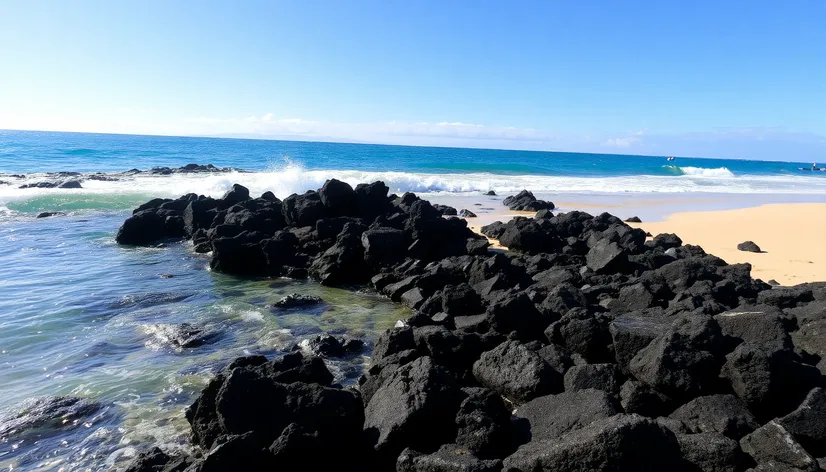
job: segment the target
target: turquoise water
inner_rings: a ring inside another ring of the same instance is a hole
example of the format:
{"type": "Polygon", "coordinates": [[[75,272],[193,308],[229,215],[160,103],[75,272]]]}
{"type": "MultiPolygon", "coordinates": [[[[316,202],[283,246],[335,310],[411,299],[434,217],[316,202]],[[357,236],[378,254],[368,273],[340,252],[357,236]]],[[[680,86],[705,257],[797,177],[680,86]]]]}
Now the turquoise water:
{"type": "MultiPolygon", "coordinates": [[[[353,183],[383,179],[394,192],[415,191],[434,199],[476,196],[489,189],[501,194],[527,188],[549,198],[576,197],[583,201],[674,198],[721,199],[745,204],[776,199],[787,201],[825,201],[826,173],[799,172],[796,168],[812,164],[653,157],[242,140],[0,131],[0,175],[0,209],[0,412],[0,422],[29,398],[67,394],[99,402],[102,408],[78,423],[24,437],[0,434],[0,468],[19,470],[107,470],[150,444],[185,449],[188,427],[181,413],[213,373],[235,356],[256,353],[276,355],[302,339],[324,332],[370,339],[408,312],[370,293],[325,288],[311,282],[242,279],[209,272],[207,256],[194,254],[186,243],[151,249],[122,248],[112,242],[117,228],[135,206],[157,196],[173,197],[190,192],[219,196],[237,181],[258,193],[271,189],[280,197],[318,187],[331,176],[353,183]],[[158,166],[179,167],[193,162],[246,169],[249,173],[119,177],[113,181],[83,180],[83,189],[19,189],[19,184],[48,180],[47,171],[114,172],[158,166]],[[196,348],[176,349],[163,335],[165,328],[187,322],[214,334],[209,343],[196,348]],[[324,306],[284,313],[271,311],[267,306],[292,291],[323,297],[324,306]],[[67,215],[36,220],[41,211],[64,211],[67,215]]],[[[354,382],[368,358],[360,357],[330,364],[340,383],[354,382]]],[[[795,156],[777,156],[792,161],[795,156]]]]}

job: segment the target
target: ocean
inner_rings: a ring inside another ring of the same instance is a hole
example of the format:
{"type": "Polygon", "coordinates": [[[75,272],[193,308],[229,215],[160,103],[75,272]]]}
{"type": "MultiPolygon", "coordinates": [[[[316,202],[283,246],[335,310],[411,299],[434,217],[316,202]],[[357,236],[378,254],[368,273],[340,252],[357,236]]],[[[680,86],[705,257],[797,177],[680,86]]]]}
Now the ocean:
{"type": "MultiPolygon", "coordinates": [[[[395,193],[414,191],[434,200],[481,201],[481,193],[492,190],[501,196],[527,188],[543,198],[575,204],[621,202],[660,202],[658,212],[706,204],[744,206],[773,201],[826,201],[826,172],[798,171],[812,164],[792,162],[796,156],[777,156],[778,162],[637,156],[230,139],[0,131],[0,413],[0,468],[19,470],[108,470],[151,444],[187,450],[188,425],[182,414],[211,376],[236,356],[260,353],[273,357],[320,333],[353,336],[369,341],[410,312],[370,292],[334,289],[303,281],[236,278],[208,271],[208,256],[195,254],[186,242],[151,248],[119,247],[113,236],[134,207],[154,197],[175,197],[191,192],[219,197],[236,181],[258,194],[270,189],[279,197],[321,186],[327,178],[338,178],[351,184],[382,179],[395,193]],[[63,421],[48,421],[41,408],[43,397],[80,397],[92,405],[63,421]],[[134,168],[179,167],[194,163],[241,169],[227,173],[155,175],[122,173],[134,168]],[[80,189],[18,187],[57,178],[51,172],[101,173],[102,180],[65,176],[82,180],[80,189]],[[172,342],[171,330],[186,322],[211,334],[202,346],[181,348],[172,342]],[[270,306],[290,292],[320,296],[325,302],[315,308],[283,311],[270,306]],[[61,211],[62,216],[36,218],[38,212],[61,211]]],[[[353,384],[369,359],[366,355],[331,363],[337,383],[353,384]]]]}

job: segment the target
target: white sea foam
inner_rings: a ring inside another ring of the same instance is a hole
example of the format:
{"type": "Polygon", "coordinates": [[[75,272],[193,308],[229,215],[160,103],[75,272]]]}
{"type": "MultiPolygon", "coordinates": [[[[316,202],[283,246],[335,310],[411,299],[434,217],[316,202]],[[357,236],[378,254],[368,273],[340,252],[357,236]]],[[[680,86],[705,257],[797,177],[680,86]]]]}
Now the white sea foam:
{"type": "Polygon", "coordinates": [[[715,168],[684,167],[679,167],[683,174],[689,176],[718,177],[736,177],[730,170],[725,167],[715,168]]]}
{"type": "MultiPolygon", "coordinates": [[[[758,175],[735,176],[727,168],[680,168],[682,175],[663,176],[643,175],[607,177],[587,177],[532,175],[506,175],[486,173],[436,174],[388,171],[374,172],[351,170],[306,170],[294,164],[279,169],[250,173],[200,174],[176,174],[168,176],[137,176],[121,181],[83,181],[83,189],[44,189],[38,188],[20,189],[16,186],[0,185],[0,208],[6,207],[14,209],[13,203],[41,198],[81,202],[88,201],[91,207],[111,208],[111,200],[132,196],[139,200],[154,197],[176,197],[188,192],[219,197],[235,183],[247,186],[253,194],[260,194],[268,190],[283,198],[291,194],[321,187],[327,179],[335,178],[355,185],[359,183],[383,180],[394,193],[411,192],[424,193],[473,194],[492,190],[499,194],[513,193],[525,189],[544,195],[554,195],[570,193],[679,193],[788,194],[826,195],[826,179],[820,177],[789,175],[762,176],[758,175]]],[[[134,202],[130,202],[122,208],[132,208],[134,202]]]]}

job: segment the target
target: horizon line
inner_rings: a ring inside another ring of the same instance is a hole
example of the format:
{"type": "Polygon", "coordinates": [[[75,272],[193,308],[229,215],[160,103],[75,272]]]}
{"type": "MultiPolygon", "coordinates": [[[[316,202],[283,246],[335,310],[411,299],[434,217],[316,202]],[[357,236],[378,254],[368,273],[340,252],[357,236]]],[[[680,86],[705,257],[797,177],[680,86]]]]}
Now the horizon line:
{"type": "Polygon", "coordinates": [[[699,159],[768,162],[803,163],[803,161],[791,161],[721,157],[687,156],[622,153],[606,153],[577,151],[543,150],[512,148],[475,147],[440,145],[396,144],[377,142],[362,142],[327,136],[316,139],[302,139],[297,135],[295,140],[287,137],[263,136],[252,137],[225,135],[192,135],[158,134],[125,133],[90,131],[39,130],[24,129],[0,128],[0,132],[49,133],[82,134],[121,136],[154,137],[201,139],[212,139],[258,141],[274,141],[304,143],[318,143],[352,145],[385,146],[442,149],[460,149],[489,151],[545,153],[586,154],[594,155],[663,158],[672,157],[684,159],[699,159]]]}

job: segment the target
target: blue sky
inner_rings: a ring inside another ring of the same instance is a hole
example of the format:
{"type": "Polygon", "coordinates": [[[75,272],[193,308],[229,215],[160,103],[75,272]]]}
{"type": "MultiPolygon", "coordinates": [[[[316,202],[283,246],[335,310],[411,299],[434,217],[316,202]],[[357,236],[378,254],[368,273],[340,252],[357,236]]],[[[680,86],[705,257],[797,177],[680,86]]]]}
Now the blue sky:
{"type": "Polygon", "coordinates": [[[662,1],[334,1],[77,1],[5,0],[0,9],[0,128],[336,140],[412,144],[794,160],[826,160],[826,4],[823,0],[666,2],[662,1]]]}

